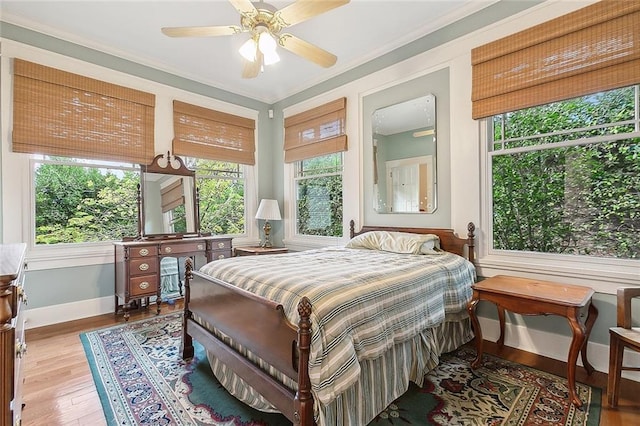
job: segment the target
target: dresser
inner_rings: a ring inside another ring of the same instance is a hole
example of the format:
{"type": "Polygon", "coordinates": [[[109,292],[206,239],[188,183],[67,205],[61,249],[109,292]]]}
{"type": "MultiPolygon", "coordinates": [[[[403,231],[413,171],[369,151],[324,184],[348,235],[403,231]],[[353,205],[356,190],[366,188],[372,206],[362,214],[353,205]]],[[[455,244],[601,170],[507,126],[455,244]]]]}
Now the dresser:
{"type": "Polygon", "coordinates": [[[114,247],[115,251],[115,314],[122,310],[126,321],[129,317],[129,312],[133,303],[140,307],[144,302],[148,305],[151,297],[156,297],[156,312],[160,313],[161,299],[161,276],[160,272],[161,260],[166,257],[178,258],[204,256],[207,262],[232,257],[232,238],[207,236],[209,237],[170,238],[116,242],[114,247]]]}
{"type": "Polygon", "coordinates": [[[22,401],[21,392],[23,378],[22,374],[23,358],[26,351],[26,346],[24,336],[24,310],[22,305],[26,303],[26,298],[24,290],[24,268],[26,244],[0,244],[0,378],[0,426],[19,425],[21,420],[22,401]]]}

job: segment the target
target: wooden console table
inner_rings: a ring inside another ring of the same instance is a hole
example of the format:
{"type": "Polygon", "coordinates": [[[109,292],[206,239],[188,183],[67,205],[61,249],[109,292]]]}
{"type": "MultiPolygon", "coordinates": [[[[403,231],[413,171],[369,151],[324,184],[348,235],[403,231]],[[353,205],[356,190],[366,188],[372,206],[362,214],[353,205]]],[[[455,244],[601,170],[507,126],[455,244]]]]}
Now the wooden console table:
{"type": "Polygon", "coordinates": [[[497,307],[500,326],[500,336],[497,342],[500,348],[504,343],[505,309],[517,313],[527,315],[544,315],[553,314],[565,317],[569,322],[573,335],[568,357],[568,384],[570,400],[575,405],[579,407],[582,403],[577,395],[575,388],[575,376],[577,357],[580,351],[583,365],[589,375],[595,370],[587,359],[587,341],[598,314],[597,310],[591,301],[594,292],[591,288],[509,276],[499,275],[481,281],[473,285],[473,296],[467,307],[471,319],[476,341],[477,357],[471,364],[472,368],[476,368],[480,365],[483,352],[482,346],[483,342],[481,329],[476,313],[477,303],[481,300],[493,302],[497,307]],[[586,321],[583,321],[586,312],[586,321]]]}

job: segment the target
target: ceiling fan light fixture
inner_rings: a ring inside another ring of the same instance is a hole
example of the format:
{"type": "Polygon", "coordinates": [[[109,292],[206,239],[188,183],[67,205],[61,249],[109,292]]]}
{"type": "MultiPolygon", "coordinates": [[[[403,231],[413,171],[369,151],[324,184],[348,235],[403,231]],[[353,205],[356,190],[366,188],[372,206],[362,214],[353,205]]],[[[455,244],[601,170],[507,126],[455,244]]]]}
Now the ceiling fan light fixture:
{"type": "Polygon", "coordinates": [[[250,38],[240,47],[239,52],[247,61],[254,62],[256,59],[256,50],[258,46],[254,39],[250,38]]]}
{"type": "Polygon", "coordinates": [[[261,52],[265,55],[270,54],[268,53],[275,52],[277,47],[277,43],[271,34],[267,31],[264,31],[259,34],[258,41],[258,46],[261,52]]]}
{"type": "Polygon", "coordinates": [[[280,58],[277,52],[275,50],[269,52],[263,53],[264,63],[264,65],[271,65],[276,63],[280,61],[280,58]]]}

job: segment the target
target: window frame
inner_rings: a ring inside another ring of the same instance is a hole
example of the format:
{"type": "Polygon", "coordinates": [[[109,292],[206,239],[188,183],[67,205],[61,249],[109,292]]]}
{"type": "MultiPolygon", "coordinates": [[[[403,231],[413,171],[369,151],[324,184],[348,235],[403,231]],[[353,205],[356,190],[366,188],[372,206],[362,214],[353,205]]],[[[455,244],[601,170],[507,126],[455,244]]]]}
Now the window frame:
{"type": "Polygon", "coordinates": [[[481,193],[480,204],[481,209],[480,228],[484,236],[478,245],[479,253],[477,261],[480,276],[492,276],[498,274],[516,274],[533,278],[544,279],[570,284],[578,284],[592,287],[595,291],[608,294],[615,294],[617,287],[624,285],[636,285],[640,277],[639,259],[621,259],[592,257],[592,256],[511,251],[494,249],[493,244],[492,159],[492,132],[491,117],[479,120],[480,148],[481,193]]]}
{"type": "MultiPolygon", "coordinates": [[[[345,159],[344,152],[341,151],[333,153],[320,156],[321,157],[332,155],[340,155],[340,171],[326,172],[304,176],[304,170],[302,165],[304,161],[317,157],[306,158],[306,159],[296,161],[291,163],[294,167],[292,201],[293,207],[293,214],[292,218],[294,231],[294,235],[300,238],[310,238],[317,237],[323,239],[332,238],[330,239],[342,238],[342,236],[323,236],[304,234],[298,233],[297,198],[298,194],[297,185],[300,180],[340,175],[342,183],[342,203],[344,207],[344,163],[345,159]]],[[[344,226],[343,228],[343,235],[344,237],[344,226]]]]}
{"type": "MultiPolygon", "coordinates": [[[[256,182],[257,171],[256,171],[257,165],[251,165],[239,163],[234,163],[238,165],[241,171],[244,183],[245,203],[245,232],[241,234],[225,234],[224,236],[232,237],[234,240],[234,245],[244,245],[254,243],[256,238],[258,238],[258,231],[257,222],[254,217],[258,207],[257,199],[256,182]],[[249,184],[253,181],[254,185],[249,184]]],[[[196,172],[196,184],[198,180],[197,171],[196,172]]],[[[212,179],[221,179],[215,177],[212,179]]],[[[219,161],[217,160],[209,160],[212,161],[219,161]]],[[[226,161],[232,163],[231,161],[226,161]]]]}

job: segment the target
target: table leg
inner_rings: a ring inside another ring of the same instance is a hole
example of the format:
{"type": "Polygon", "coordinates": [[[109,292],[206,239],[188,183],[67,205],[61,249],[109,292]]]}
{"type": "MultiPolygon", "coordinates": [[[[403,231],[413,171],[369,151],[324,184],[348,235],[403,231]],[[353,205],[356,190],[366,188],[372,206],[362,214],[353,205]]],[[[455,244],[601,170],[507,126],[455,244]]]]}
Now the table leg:
{"type": "Polygon", "coordinates": [[[586,329],[584,343],[581,352],[581,357],[583,365],[589,376],[595,371],[594,367],[590,364],[587,358],[587,349],[589,336],[598,315],[598,311],[591,301],[588,310],[588,314],[587,319],[585,325],[586,329]]]}
{"type": "Polygon", "coordinates": [[[577,407],[583,406],[576,392],[575,381],[576,363],[578,354],[582,349],[586,342],[586,338],[585,326],[578,319],[579,309],[574,309],[568,313],[567,318],[572,329],[573,335],[568,357],[568,378],[569,396],[572,403],[577,407]]]}
{"type": "Polygon", "coordinates": [[[499,321],[500,332],[499,339],[496,341],[500,349],[504,346],[504,341],[505,319],[505,310],[502,306],[498,305],[497,304],[497,309],[499,321]]]}
{"type": "Polygon", "coordinates": [[[475,338],[477,355],[474,361],[472,361],[471,366],[473,368],[477,368],[481,364],[481,360],[483,352],[483,343],[482,334],[479,322],[476,314],[476,310],[477,304],[479,300],[474,297],[468,304],[467,309],[470,317],[475,338]]]}

